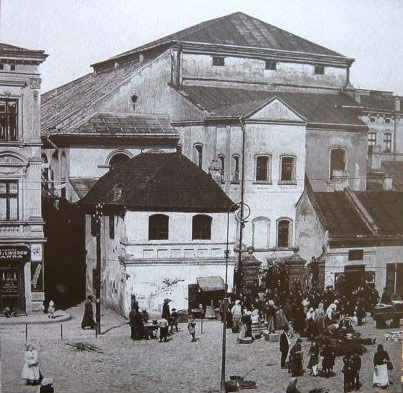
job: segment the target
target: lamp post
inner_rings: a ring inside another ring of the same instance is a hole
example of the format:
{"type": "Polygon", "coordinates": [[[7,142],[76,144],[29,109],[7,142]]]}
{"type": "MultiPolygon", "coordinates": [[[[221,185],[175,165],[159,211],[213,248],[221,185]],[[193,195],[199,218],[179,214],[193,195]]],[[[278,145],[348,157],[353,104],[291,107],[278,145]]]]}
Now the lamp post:
{"type": "Polygon", "coordinates": [[[96,335],[101,334],[101,299],[100,301],[101,293],[101,227],[102,227],[101,223],[103,214],[104,203],[98,203],[95,207],[95,211],[94,215],[96,226],[96,263],[95,286],[96,308],[96,335]]]}
{"type": "Polygon", "coordinates": [[[223,327],[222,350],[221,379],[220,384],[220,392],[226,392],[225,384],[226,352],[226,325],[227,315],[228,301],[227,297],[228,293],[228,271],[229,247],[229,222],[230,212],[239,210],[241,208],[240,212],[237,213],[237,217],[241,225],[243,224],[250,214],[250,207],[242,202],[238,203],[232,204],[228,210],[227,215],[226,245],[225,256],[225,278],[224,293],[223,306],[224,304],[222,323],[223,327]],[[244,215],[246,211],[247,216],[244,215]]]}

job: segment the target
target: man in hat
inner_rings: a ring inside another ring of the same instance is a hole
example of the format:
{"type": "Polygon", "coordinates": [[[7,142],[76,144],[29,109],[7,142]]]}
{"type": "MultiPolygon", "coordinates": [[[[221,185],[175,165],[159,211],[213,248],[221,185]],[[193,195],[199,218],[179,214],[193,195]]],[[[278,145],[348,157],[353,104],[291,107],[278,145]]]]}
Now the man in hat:
{"type": "Polygon", "coordinates": [[[164,304],[163,304],[161,317],[169,321],[171,316],[170,311],[169,302],[172,300],[168,299],[164,299],[164,304]]]}
{"type": "Polygon", "coordinates": [[[93,299],[91,295],[89,295],[86,300],[85,305],[84,314],[81,326],[83,330],[84,329],[88,327],[90,327],[90,329],[94,329],[96,325],[93,314],[92,299],[93,299]]]}

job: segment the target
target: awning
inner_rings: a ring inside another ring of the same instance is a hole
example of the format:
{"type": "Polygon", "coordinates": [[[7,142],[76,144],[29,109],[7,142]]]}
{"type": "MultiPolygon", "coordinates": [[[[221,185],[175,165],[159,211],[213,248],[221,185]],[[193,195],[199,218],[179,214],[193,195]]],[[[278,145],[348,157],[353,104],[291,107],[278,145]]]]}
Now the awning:
{"type": "Polygon", "coordinates": [[[196,278],[198,284],[201,290],[206,292],[209,291],[216,291],[225,290],[224,281],[220,276],[210,276],[208,277],[200,277],[196,278]]]}

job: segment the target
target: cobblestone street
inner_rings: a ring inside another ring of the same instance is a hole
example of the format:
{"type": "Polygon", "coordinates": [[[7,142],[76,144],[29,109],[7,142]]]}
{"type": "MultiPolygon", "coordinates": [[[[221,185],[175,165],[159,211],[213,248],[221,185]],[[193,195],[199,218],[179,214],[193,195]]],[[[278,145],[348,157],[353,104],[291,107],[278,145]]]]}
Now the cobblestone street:
{"type": "MultiPolygon", "coordinates": [[[[72,320],[63,323],[64,340],[60,341],[60,324],[36,325],[29,325],[28,341],[38,344],[40,352],[40,364],[42,372],[45,376],[54,378],[56,393],[112,393],[135,392],[212,392],[218,389],[220,377],[221,351],[221,324],[216,321],[203,323],[203,334],[200,334],[200,322],[197,323],[197,335],[200,339],[195,343],[191,343],[185,324],[180,324],[180,331],[171,336],[168,343],[160,343],[156,340],[132,342],[129,338],[129,328],[123,318],[107,312],[103,319],[103,335],[95,339],[94,331],[83,331],[79,328],[81,319],[81,308],[72,313],[72,320]],[[104,353],[81,351],[65,344],[79,341],[93,344],[100,348],[104,353]]],[[[256,381],[258,387],[255,392],[284,393],[289,379],[288,371],[280,369],[278,343],[269,343],[259,339],[250,345],[240,345],[236,343],[236,337],[228,329],[227,362],[227,375],[240,375],[256,381]]],[[[34,392],[35,388],[23,385],[20,375],[23,364],[25,337],[25,325],[0,327],[2,342],[2,384],[4,393],[24,393],[34,392]]],[[[376,333],[378,343],[383,343],[390,354],[395,367],[393,374],[394,385],[383,392],[400,392],[400,343],[383,341],[385,330],[376,330],[371,319],[363,328],[364,333],[376,333]]],[[[307,392],[315,387],[326,387],[333,393],[342,392],[343,380],[341,358],[337,358],[335,370],[338,374],[331,379],[315,378],[306,375],[298,380],[301,392],[307,392]]],[[[375,346],[368,346],[368,353],[363,356],[361,376],[362,392],[378,392],[372,386],[372,360],[375,346]]],[[[307,366],[309,345],[304,341],[304,362],[307,366]]]]}

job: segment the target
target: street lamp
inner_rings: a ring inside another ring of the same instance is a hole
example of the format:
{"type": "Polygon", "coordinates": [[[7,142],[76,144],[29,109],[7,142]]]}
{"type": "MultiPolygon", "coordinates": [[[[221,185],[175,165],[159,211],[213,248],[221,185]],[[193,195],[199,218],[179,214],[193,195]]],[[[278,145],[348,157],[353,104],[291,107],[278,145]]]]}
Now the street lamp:
{"type": "Polygon", "coordinates": [[[101,293],[101,224],[103,213],[104,203],[96,203],[94,217],[96,225],[96,264],[95,285],[96,309],[96,335],[101,334],[101,299],[100,301],[101,293]]]}
{"type": "MultiPolygon", "coordinates": [[[[242,202],[232,204],[228,210],[227,215],[227,228],[226,239],[225,262],[225,280],[224,293],[223,306],[224,304],[222,322],[223,326],[223,330],[222,335],[223,335],[222,344],[222,354],[221,375],[220,392],[226,392],[225,383],[226,353],[226,327],[227,315],[228,301],[227,297],[228,291],[228,271],[229,247],[229,217],[231,211],[237,211],[236,216],[242,226],[250,214],[250,210],[249,206],[242,202]]],[[[239,251],[241,254],[241,249],[239,251]]]]}

